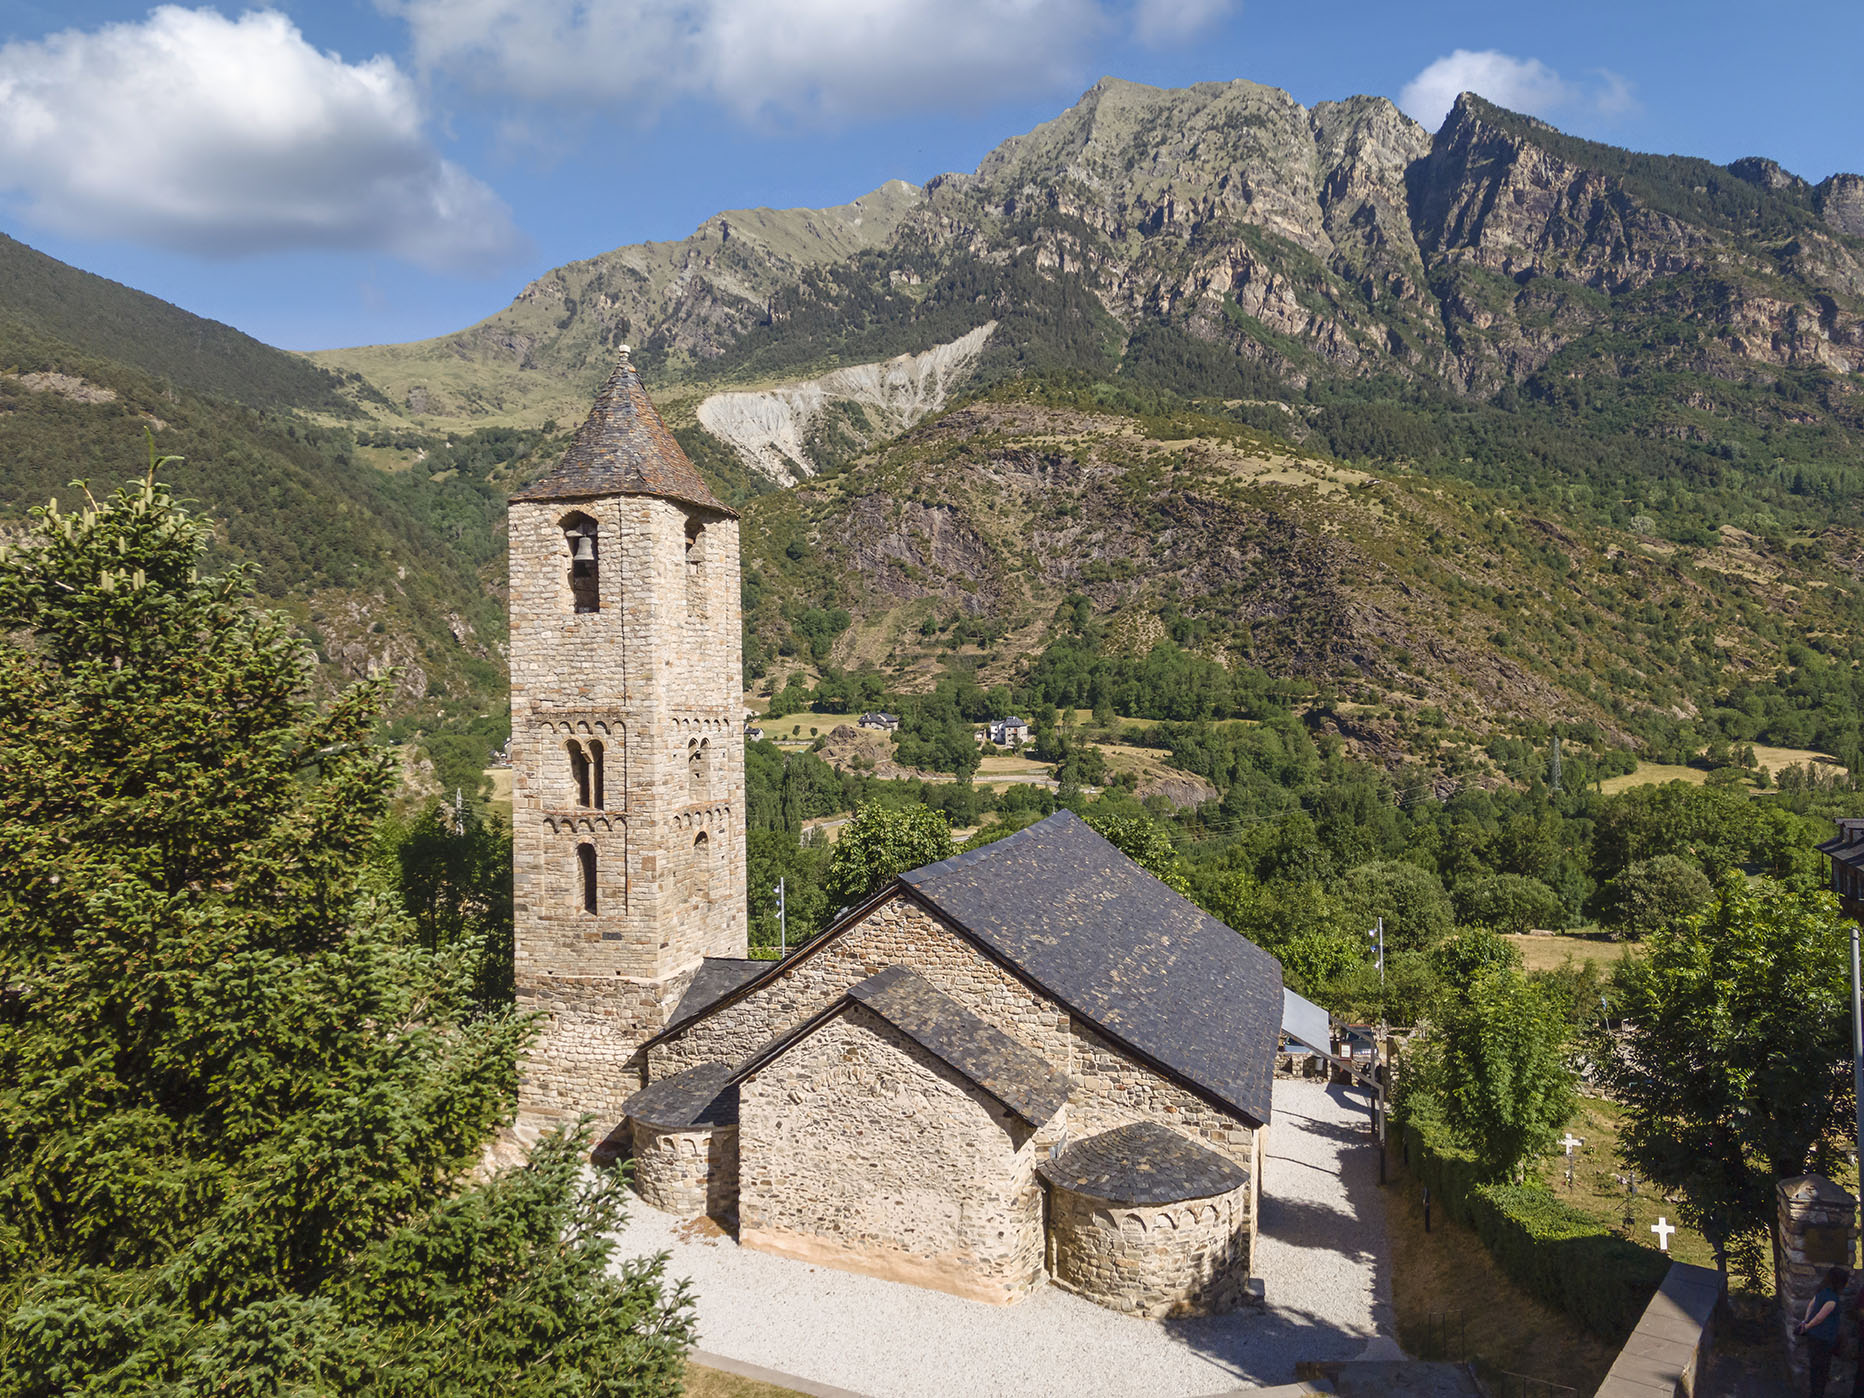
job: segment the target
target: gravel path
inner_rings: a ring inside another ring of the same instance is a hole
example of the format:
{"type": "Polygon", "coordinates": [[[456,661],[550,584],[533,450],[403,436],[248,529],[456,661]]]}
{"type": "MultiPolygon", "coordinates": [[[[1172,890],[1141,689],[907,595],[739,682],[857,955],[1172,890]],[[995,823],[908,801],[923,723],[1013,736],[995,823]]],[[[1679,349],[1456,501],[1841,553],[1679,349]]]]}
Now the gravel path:
{"type": "Polygon", "coordinates": [[[1395,1357],[1391,1328],[1384,1221],[1361,1096],[1314,1083],[1277,1080],[1265,1162],[1257,1272],[1266,1281],[1268,1311],[1155,1322],[1120,1315],[1049,1286],[1013,1306],[999,1307],[742,1249],[713,1230],[682,1223],[635,1200],[620,1238],[624,1255],[671,1251],[670,1275],[694,1281],[702,1349],[880,1398],[987,1398],[1008,1393],[1065,1393],[1078,1398],[1190,1398],[1244,1385],[1288,1383],[1299,1360],[1395,1357]]]}

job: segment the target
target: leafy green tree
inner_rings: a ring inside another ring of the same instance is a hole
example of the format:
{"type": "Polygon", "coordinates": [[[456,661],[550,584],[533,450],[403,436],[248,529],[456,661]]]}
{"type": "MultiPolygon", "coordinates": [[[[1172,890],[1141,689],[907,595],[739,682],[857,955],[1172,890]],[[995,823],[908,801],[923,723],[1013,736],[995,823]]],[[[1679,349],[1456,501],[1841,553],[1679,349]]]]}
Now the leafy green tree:
{"type": "Polygon", "coordinates": [[[1464,929],[1433,948],[1429,954],[1433,967],[1446,985],[1457,986],[1470,984],[1487,970],[1520,971],[1523,963],[1520,951],[1500,934],[1486,927],[1477,926],[1464,929]]]}
{"type": "Polygon", "coordinates": [[[151,479],[74,513],[38,510],[29,541],[0,555],[0,1017],[0,1385],[14,1395],[106,1393],[674,1395],[693,1328],[683,1294],[665,1290],[659,1261],[610,1268],[620,1200],[613,1178],[583,1178],[584,1140],[549,1136],[524,1169],[468,1184],[492,1131],[509,1112],[508,1082],[526,1030],[510,1013],[475,1013],[470,955],[424,948],[369,849],[389,793],[389,765],[370,739],[380,687],[359,685],[322,710],[305,698],[306,650],[281,617],[250,610],[248,575],[200,576],[211,531],[181,512],[151,479]]]}
{"type": "Polygon", "coordinates": [[[1453,931],[1455,910],[1438,877],[1415,865],[1397,861],[1375,861],[1352,868],[1339,878],[1336,892],[1357,920],[1371,928],[1375,919],[1383,917],[1388,952],[1426,949],[1453,931]]]}
{"type": "Polygon", "coordinates": [[[1703,910],[1714,898],[1714,888],[1696,864],[1673,855],[1664,854],[1631,863],[1607,888],[1607,905],[1612,922],[1624,935],[1638,939],[1675,924],[1703,910]]]}
{"type": "Polygon", "coordinates": [[[1557,998],[1512,968],[1490,968],[1439,1003],[1426,1075],[1442,1105],[1447,1125],[1470,1146],[1494,1176],[1517,1179],[1526,1161],[1545,1150],[1570,1118],[1577,1102],[1574,1076],[1566,1061],[1567,1022],[1557,998]]]}
{"type": "Polygon", "coordinates": [[[1774,1214],[1773,1183],[1779,1178],[1833,1170],[1842,1158],[1852,1106],[1848,1010],[1849,936],[1829,894],[1797,892],[1766,880],[1751,887],[1732,874],[1720,884],[1716,903],[1704,916],[1655,931],[1644,955],[1621,972],[1612,1010],[1637,1028],[1616,1038],[1597,1031],[1590,1054],[1598,1079],[1626,1109],[1619,1146],[1627,1162],[1653,1182],[1682,1196],[1682,1217],[1709,1241],[1721,1266],[1757,1267],[1774,1214]]]}
{"type": "Polygon", "coordinates": [[[837,911],[858,905],[882,889],[899,874],[950,857],[953,851],[949,824],[942,815],[923,806],[892,807],[872,802],[862,803],[835,842],[824,881],[830,908],[837,911]]]}
{"type": "Polygon", "coordinates": [[[1407,950],[1389,953],[1383,977],[1374,962],[1360,961],[1325,983],[1319,994],[1320,1004],[1356,1022],[1381,1020],[1394,1025],[1415,1025],[1427,1017],[1442,991],[1442,981],[1427,954],[1407,950]]]}
{"type": "Polygon", "coordinates": [[[1338,903],[1317,884],[1261,883],[1243,871],[1237,871],[1202,891],[1202,903],[1210,913],[1281,960],[1285,981],[1298,992],[1328,1004],[1327,988],[1368,961],[1367,940],[1353,929],[1338,903]]]}
{"type": "Polygon", "coordinates": [[[1538,879],[1518,874],[1504,873],[1472,879],[1456,886],[1455,901],[1460,920],[1506,933],[1522,934],[1536,928],[1564,925],[1565,909],[1560,897],[1538,879]]]}

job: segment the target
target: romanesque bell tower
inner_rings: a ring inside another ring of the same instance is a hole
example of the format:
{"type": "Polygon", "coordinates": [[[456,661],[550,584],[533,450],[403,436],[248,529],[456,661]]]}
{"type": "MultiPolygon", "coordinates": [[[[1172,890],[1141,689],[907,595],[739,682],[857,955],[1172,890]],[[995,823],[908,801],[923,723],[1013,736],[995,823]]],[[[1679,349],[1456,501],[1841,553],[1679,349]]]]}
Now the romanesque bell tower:
{"type": "Polygon", "coordinates": [[[657,414],[625,350],[558,466],[510,501],[509,530],[516,991],[520,1008],[544,1012],[540,1036],[521,1077],[520,1112],[533,1122],[593,1112],[604,1129],[620,1122],[619,1104],[642,1083],[635,1050],[661,1026],[703,958],[747,956],[738,521],[711,493],[657,414]]]}

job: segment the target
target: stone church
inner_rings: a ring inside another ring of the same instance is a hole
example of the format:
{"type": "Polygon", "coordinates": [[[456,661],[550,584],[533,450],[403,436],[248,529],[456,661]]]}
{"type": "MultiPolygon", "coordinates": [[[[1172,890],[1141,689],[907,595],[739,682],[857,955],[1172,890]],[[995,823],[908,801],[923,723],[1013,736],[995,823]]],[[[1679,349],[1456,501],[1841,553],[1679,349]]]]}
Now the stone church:
{"type": "Polygon", "coordinates": [[[1231,1310],[1260,1294],[1252,1272],[1260,1172],[1284,993],[1277,961],[1145,872],[1066,810],[997,843],[903,875],[782,962],[747,959],[738,518],[709,491],[655,411],[625,351],[560,464],[510,501],[510,573],[517,996],[543,1023],[521,1081],[520,1112],[533,1124],[594,1115],[607,1153],[632,1155],[634,1188],[651,1206],[733,1228],[741,1245],[1004,1304],[1050,1281],[1118,1310],[1152,1316],[1231,1310]]]}

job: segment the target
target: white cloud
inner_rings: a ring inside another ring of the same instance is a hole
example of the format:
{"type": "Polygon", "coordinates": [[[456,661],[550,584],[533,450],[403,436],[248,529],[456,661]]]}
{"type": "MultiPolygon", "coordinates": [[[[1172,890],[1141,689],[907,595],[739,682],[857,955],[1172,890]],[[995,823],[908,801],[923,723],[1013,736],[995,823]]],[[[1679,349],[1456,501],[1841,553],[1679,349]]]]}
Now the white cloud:
{"type": "Polygon", "coordinates": [[[1207,30],[1234,9],[1232,0],[1136,0],[1132,16],[1133,35],[1142,43],[1155,48],[1184,42],[1207,30]]]}
{"type": "Polygon", "coordinates": [[[1599,85],[1591,97],[1591,104],[1600,115],[1609,118],[1631,115],[1641,110],[1641,104],[1634,92],[1632,83],[1623,75],[1609,69],[1600,68],[1593,71],[1599,85]]]}
{"type": "MultiPolygon", "coordinates": [[[[481,88],[532,101],[628,104],[649,118],[668,102],[689,97],[722,105],[744,119],[768,118],[839,121],[915,110],[970,105],[1078,82],[1092,41],[1113,27],[1114,17],[1100,0],[377,0],[409,24],[417,63],[424,69],[445,70],[481,88]]],[[[1139,9],[1210,10],[1224,0],[1138,0],[1139,9]]]]}
{"type": "Polygon", "coordinates": [[[1511,110],[1550,119],[1564,113],[1585,112],[1609,119],[1633,113],[1639,107],[1629,79],[1609,69],[1593,69],[1593,84],[1573,84],[1537,59],[1521,59],[1494,50],[1474,51],[1459,49],[1427,65],[1401,91],[1397,105],[1419,122],[1434,129],[1441,124],[1459,94],[1468,90],[1511,110]]]}
{"type": "Polygon", "coordinates": [[[1534,115],[1546,116],[1570,100],[1571,90],[1558,74],[1536,59],[1521,60],[1493,50],[1473,51],[1459,49],[1425,67],[1402,90],[1397,105],[1423,125],[1434,128],[1440,124],[1461,92],[1472,91],[1501,107],[1534,115]]]}
{"type": "Polygon", "coordinates": [[[508,260],[522,244],[505,206],[489,188],[437,153],[423,132],[423,115],[412,81],[386,56],[353,65],[312,48],[285,15],[254,11],[232,21],[213,11],[164,6],[143,20],[0,45],[0,181],[33,221],[78,235],[127,238],[205,255],[228,256],[303,248],[371,249],[444,270],[487,270],[508,260]]]}

